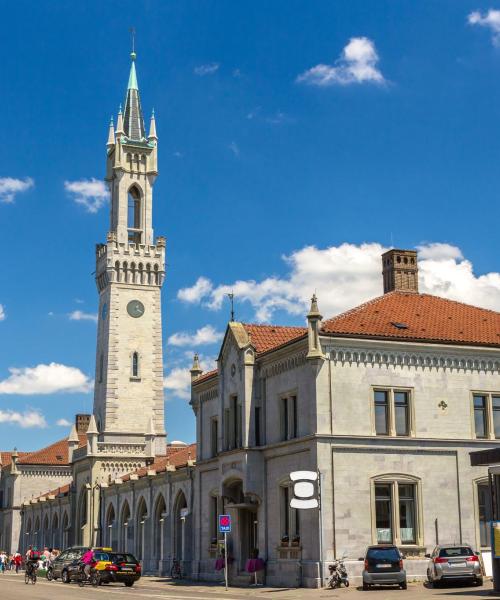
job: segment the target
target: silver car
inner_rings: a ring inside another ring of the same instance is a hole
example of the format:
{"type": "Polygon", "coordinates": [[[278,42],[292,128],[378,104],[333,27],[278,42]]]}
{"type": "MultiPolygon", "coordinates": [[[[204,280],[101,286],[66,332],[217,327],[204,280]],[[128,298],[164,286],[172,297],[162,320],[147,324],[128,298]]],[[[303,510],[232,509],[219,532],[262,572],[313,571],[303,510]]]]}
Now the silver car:
{"type": "Polygon", "coordinates": [[[425,556],[430,559],[427,570],[427,578],[433,587],[438,587],[441,583],[462,580],[469,580],[479,586],[483,585],[483,574],[481,564],[479,558],[470,546],[466,545],[438,545],[431,554],[425,556]]]}

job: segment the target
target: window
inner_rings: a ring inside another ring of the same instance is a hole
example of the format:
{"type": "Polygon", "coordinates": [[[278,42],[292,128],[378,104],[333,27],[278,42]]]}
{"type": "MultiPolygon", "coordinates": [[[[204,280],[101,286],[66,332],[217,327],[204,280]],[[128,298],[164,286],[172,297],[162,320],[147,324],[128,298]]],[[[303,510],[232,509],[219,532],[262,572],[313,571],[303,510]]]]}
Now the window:
{"type": "Polygon", "coordinates": [[[486,438],[488,431],[487,417],[486,406],[486,396],[474,395],[473,399],[474,407],[474,417],[476,438],[486,438]]]}
{"type": "Polygon", "coordinates": [[[212,418],[211,421],[210,444],[211,442],[211,457],[217,456],[218,452],[218,422],[217,418],[212,418]]]}
{"type": "Polygon", "coordinates": [[[377,390],[375,392],[375,429],[377,435],[389,435],[389,415],[388,392],[377,390]]]}
{"type": "Polygon", "coordinates": [[[141,244],[141,201],[139,192],[136,187],[132,187],[129,191],[128,196],[128,204],[127,225],[129,238],[129,242],[137,244],[141,244]]]}
{"type": "Polygon", "coordinates": [[[500,438],[500,396],[492,396],[492,405],[493,421],[493,425],[494,435],[496,439],[500,438]]]}
{"type": "Polygon", "coordinates": [[[212,546],[217,544],[218,534],[218,499],[216,495],[211,495],[210,498],[210,543],[212,546]]]}
{"type": "Polygon", "coordinates": [[[299,510],[290,507],[290,501],[293,493],[289,485],[280,486],[280,507],[281,545],[298,545],[300,541],[300,533],[299,510]]]}
{"type": "Polygon", "coordinates": [[[490,536],[492,516],[491,511],[491,503],[490,488],[488,482],[477,483],[478,509],[479,530],[480,546],[483,547],[490,547],[490,536]]]}
{"type": "Polygon", "coordinates": [[[131,373],[131,377],[137,379],[139,378],[139,356],[138,352],[133,352],[132,356],[131,373]]]}
{"type": "Polygon", "coordinates": [[[255,442],[255,446],[260,446],[262,442],[261,441],[261,407],[255,407],[254,410],[254,422],[255,442]]]}
{"type": "Polygon", "coordinates": [[[298,411],[297,396],[282,397],[280,401],[281,436],[282,440],[288,440],[298,437],[298,411]]]}
{"type": "Polygon", "coordinates": [[[474,434],[477,439],[500,439],[500,393],[495,393],[475,392],[472,396],[474,427],[474,434]]]}
{"type": "Polygon", "coordinates": [[[405,545],[416,545],[419,541],[417,498],[417,483],[403,479],[390,481],[375,481],[374,488],[375,530],[374,535],[377,544],[391,543],[405,545]]]}
{"type": "Polygon", "coordinates": [[[374,389],[374,429],[376,435],[391,436],[408,436],[413,434],[413,426],[411,399],[411,394],[409,390],[395,389],[392,388],[388,389],[374,389]]]}
{"type": "Polygon", "coordinates": [[[242,406],[238,402],[238,396],[231,396],[229,400],[229,409],[226,409],[224,413],[225,420],[224,424],[225,440],[225,448],[229,450],[242,447],[242,406]]]}

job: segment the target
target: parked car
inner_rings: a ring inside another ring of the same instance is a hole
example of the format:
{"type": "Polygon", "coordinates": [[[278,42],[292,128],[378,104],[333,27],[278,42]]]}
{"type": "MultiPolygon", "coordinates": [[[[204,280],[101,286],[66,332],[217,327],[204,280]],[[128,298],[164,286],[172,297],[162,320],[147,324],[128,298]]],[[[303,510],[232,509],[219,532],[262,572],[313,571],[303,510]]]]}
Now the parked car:
{"type": "Polygon", "coordinates": [[[79,546],[75,546],[66,549],[52,562],[52,579],[57,579],[61,578],[64,583],[70,583],[69,572],[69,567],[76,561],[80,560],[83,555],[88,549],[87,547],[79,546]]]}
{"type": "Polygon", "coordinates": [[[136,581],[140,580],[141,574],[141,566],[138,560],[132,554],[128,553],[111,552],[109,555],[109,562],[101,563],[96,568],[99,574],[99,583],[110,583],[115,582],[122,583],[128,587],[132,587],[136,581]]]}
{"type": "Polygon", "coordinates": [[[406,572],[404,568],[403,561],[404,557],[396,546],[391,544],[381,544],[367,547],[364,561],[363,580],[363,590],[367,590],[374,585],[397,585],[402,589],[407,589],[407,585],[406,572]]]}
{"type": "Polygon", "coordinates": [[[434,587],[438,587],[441,583],[462,580],[467,580],[472,581],[479,586],[483,585],[483,576],[482,569],[479,558],[470,546],[466,545],[438,545],[431,554],[425,556],[430,559],[428,566],[427,573],[428,580],[434,587]]]}

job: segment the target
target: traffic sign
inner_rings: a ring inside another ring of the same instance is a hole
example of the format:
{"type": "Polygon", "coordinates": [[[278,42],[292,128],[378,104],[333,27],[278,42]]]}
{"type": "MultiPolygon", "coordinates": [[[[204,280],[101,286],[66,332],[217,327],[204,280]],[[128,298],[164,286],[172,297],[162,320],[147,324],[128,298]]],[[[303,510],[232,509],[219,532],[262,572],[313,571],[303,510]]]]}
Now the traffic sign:
{"type": "Polygon", "coordinates": [[[229,515],[219,515],[219,532],[222,533],[227,533],[231,532],[231,516],[229,515]]]}

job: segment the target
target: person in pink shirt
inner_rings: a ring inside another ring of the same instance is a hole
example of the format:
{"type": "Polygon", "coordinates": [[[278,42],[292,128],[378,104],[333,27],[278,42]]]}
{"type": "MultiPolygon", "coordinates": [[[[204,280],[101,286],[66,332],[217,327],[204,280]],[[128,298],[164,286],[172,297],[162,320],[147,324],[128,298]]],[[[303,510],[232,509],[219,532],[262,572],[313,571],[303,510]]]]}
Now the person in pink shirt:
{"type": "Polygon", "coordinates": [[[85,574],[87,579],[89,578],[92,565],[94,561],[94,554],[92,550],[88,549],[83,555],[80,562],[84,564],[84,572],[85,574]]]}

